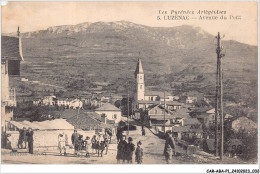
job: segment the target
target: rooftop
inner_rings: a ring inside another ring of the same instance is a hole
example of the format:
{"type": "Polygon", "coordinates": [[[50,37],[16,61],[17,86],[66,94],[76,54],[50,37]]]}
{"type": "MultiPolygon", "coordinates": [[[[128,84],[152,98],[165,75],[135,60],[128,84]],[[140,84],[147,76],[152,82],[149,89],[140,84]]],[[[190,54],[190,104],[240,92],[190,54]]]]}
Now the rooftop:
{"type": "MultiPolygon", "coordinates": [[[[164,92],[162,91],[150,91],[146,90],[145,92],[145,96],[159,96],[160,98],[164,98],[164,92]]],[[[169,92],[165,92],[165,96],[167,99],[167,96],[172,96],[169,92]]]]}
{"type": "Polygon", "coordinates": [[[137,67],[136,68],[135,72],[135,76],[138,74],[143,74],[144,72],[143,73],[142,63],[141,59],[138,59],[137,67]]]}
{"type": "Polygon", "coordinates": [[[35,130],[63,130],[74,129],[74,126],[69,123],[64,119],[56,119],[54,120],[48,120],[40,122],[36,121],[32,122],[26,121],[17,122],[19,121],[10,121],[10,123],[17,127],[19,129],[23,129],[23,127],[27,128],[28,129],[30,127],[35,130]]]}
{"type": "Polygon", "coordinates": [[[99,108],[96,109],[96,111],[121,111],[121,110],[110,103],[107,103],[105,104],[99,108]]]}
{"type": "Polygon", "coordinates": [[[185,132],[198,133],[202,133],[203,132],[202,129],[193,129],[189,127],[191,126],[180,126],[176,127],[173,127],[172,130],[174,132],[185,132]]]}
{"type": "MultiPolygon", "coordinates": [[[[140,103],[138,104],[164,104],[164,101],[150,101],[144,100],[140,100],[136,102],[140,103]]],[[[165,101],[166,105],[170,105],[179,106],[183,105],[183,103],[180,103],[176,101],[166,101],[166,103],[165,101]]]]}

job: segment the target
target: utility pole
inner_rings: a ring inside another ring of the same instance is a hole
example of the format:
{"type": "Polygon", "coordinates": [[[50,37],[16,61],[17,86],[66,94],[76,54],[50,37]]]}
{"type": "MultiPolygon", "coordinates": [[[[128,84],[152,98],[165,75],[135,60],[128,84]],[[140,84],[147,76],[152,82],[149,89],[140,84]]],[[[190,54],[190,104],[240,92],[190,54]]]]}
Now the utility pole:
{"type": "Polygon", "coordinates": [[[166,132],[165,129],[165,112],[166,108],[165,97],[165,90],[164,92],[164,134],[166,132]]]}
{"type": "Polygon", "coordinates": [[[217,76],[216,81],[217,79],[216,86],[216,108],[215,113],[216,131],[215,139],[216,145],[216,155],[218,155],[218,148],[219,150],[218,143],[219,142],[218,139],[218,117],[220,117],[220,157],[221,161],[223,159],[224,145],[224,124],[223,105],[223,78],[222,59],[220,59],[226,55],[222,53],[223,48],[221,45],[221,40],[223,37],[221,38],[219,31],[217,37],[217,47],[216,51],[217,55],[217,76]]]}
{"type": "Polygon", "coordinates": [[[127,98],[128,102],[127,101],[128,105],[128,113],[127,118],[128,128],[127,135],[129,135],[129,80],[128,82],[128,100],[127,98]]]}

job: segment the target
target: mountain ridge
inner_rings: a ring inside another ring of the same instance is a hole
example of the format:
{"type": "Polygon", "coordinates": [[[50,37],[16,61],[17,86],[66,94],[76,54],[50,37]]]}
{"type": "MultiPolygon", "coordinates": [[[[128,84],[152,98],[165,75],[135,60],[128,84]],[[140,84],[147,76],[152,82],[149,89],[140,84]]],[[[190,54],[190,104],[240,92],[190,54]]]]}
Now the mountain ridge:
{"type": "MultiPolygon", "coordinates": [[[[88,87],[80,86],[79,87],[72,86],[82,79],[86,86],[90,85],[92,81],[109,81],[112,89],[118,91],[126,79],[134,81],[134,77],[133,73],[135,69],[137,59],[141,57],[147,86],[157,86],[159,88],[166,86],[176,92],[179,84],[183,84],[186,90],[194,89],[204,91],[207,93],[214,93],[215,89],[216,53],[216,38],[199,27],[195,27],[187,25],[172,27],[151,27],[130,22],[124,21],[118,21],[116,22],[109,22],[83,23],[75,25],[67,25],[50,27],[45,30],[36,31],[33,33],[22,33],[23,50],[25,59],[22,69],[24,75],[36,80],[40,79],[49,83],[57,84],[67,89],[88,90],[88,87]],[[42,74],[47,77],[42,78],[42,74]],[[31,77],[33,73],[35,77],[31,77]]],[[[225,100],[229,102],[234,102],[239,103],[241,99],[250,107],[258,108],[253,100],[257,100],[256,92],[257,86],[257,46],[253,46],[230,40],[223,40],[222,44],[224,48],[225,56],[223,60],[224,78],[225,90],[227,94],[225,100]]]]}

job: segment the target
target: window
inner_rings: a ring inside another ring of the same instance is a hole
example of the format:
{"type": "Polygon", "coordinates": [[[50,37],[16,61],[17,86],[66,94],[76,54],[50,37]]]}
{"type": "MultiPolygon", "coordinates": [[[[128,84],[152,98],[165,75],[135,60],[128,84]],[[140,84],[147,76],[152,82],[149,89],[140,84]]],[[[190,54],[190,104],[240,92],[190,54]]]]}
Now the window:
{"type": "Polygon", "coordinates": [[[117,119],[117,114],[114,114],[113,117],[113,119],[117,119]]]}
{"type": "Polygon", "coordinates": [[[140,89],[142,89],[142,85],[140,85],[140,89]]]}
{"type": "Polygon", "coordinates": [[[142,76],[140,76],[140,81],[142,78],[142,76]]]}

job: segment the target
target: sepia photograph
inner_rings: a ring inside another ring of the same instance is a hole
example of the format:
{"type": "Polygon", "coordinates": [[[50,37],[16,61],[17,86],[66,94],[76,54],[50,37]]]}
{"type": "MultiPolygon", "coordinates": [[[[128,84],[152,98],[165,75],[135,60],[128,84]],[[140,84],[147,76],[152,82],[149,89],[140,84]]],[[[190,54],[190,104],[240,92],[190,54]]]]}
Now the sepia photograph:
{"type": "MultiPolygon", "coordinates": [[[[253,1],[226,1],[222,2],[208,1],[157,1],[120,1],[116,2],[80,1],[10,1],[1,7],[1,164],[110,164],[121,165],[144,164],[163,165],[190,164],[258,164],[258,3],[253,1]]],[[[251,170],[246,173],[259,173],[259,169],[251,170]]]]}

